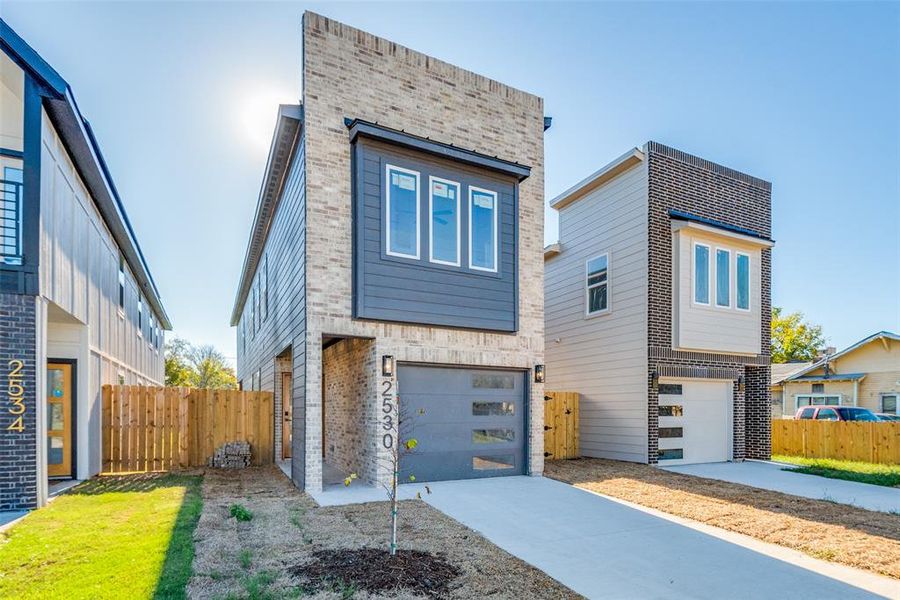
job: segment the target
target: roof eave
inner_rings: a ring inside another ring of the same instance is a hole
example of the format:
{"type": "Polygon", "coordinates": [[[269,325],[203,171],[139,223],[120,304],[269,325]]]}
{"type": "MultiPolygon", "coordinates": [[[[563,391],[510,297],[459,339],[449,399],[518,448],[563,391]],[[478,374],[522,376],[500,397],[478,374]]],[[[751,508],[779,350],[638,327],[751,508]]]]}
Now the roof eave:
{"type": "Polygon", "coordinates": [[[619,175],[629,170],[644,160],[644,152],[639,148],[635,147],[612,161],[554,198],[550,202],[550,207],[554,209],[559,210],[580,199],[619,175]]]}

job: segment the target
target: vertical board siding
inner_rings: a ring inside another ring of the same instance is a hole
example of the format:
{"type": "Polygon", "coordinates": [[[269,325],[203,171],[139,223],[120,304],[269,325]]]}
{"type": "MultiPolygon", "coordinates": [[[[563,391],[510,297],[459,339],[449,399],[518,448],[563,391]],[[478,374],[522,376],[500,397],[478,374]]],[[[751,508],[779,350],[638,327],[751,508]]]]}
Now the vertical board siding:
{"type": "Polygon", "coordinates": [[[647,398],[646,385],[647,344],[648,234],[647,227],[648,193],[646,164],[641,163],[561,210],[559,218],[561,253],[545,262],[545,354],[548,388],[572,390],[580,393],[580,450],[582,455],[642,462],[647,461],[647,398]],[[609,313],[586,318],[585,281],[586,260],[605,253],[609,253],[609,313]]]}
{"type": "Polygon", "coordinates": [[[253,465],[272,464],[274,455],[273,398],[270,392],[104,385],[102,392],[102,473],[163,471],[206,465],[216,448],[231,441],[249,441],[253,465]]]}
{"type": "Polygon", "coordinates": [[[859,422],[800,420],[781,419],[772,421],[772,454],[804,457],[856,461],[885,464],[900,464],[900,422],[859,422]]]}
{"type": "Polygon", "coordinates": [[[544,409],[544,452],[547,460],[576,458],[580,456],[579,430],[580,426],[579,396],[577,392],[546,391],[544,409]]]}

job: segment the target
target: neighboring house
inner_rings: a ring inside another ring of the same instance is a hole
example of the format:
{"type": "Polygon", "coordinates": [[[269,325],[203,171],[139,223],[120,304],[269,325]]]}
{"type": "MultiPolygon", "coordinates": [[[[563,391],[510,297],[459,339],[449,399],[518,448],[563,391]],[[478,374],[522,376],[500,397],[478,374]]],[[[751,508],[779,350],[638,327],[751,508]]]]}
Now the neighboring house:
{"type": "Polygon", "coordinates": [[[310,12],[303,14],[302,105],[280,108],[232,315],[232,325],[237,327],[237,374],[243,388],[274,391],[276,407],[276,459],[291,459],[290,474],[296,486],[315,492],[341,474],[354,473],[371,484],[390,480],[389,449],[394,418],[383,407],[399,389],[406,428],[412,428],[419,447],[404,460],[403,471],[421,481],[543,472],[543,385],[534,382],[534,366],[543,362],[543,259],[543,104],[542,99],[310,12]]]}
{"type": "Polygon", "coordinates": [[[808,367],[814,363],[811,362],[792,362],[788,363],[773,363],[771,366],[771,374],[770,395],[772,406],[772,418],[792,417],[794,413],[785,414],[783,407],[784,380],[788,377],[808,367]]]}
{"type": "Polygon", "coordinates": [[[771,249],[771,185],[767,182],[651,141],[626,153],[551,201],[550,206],[559,211],[559,241],[545,250],[545,347],[548,388],[581,393],[580,446],[583,455],[641,462],[671,464],[764,458],[770,454],[769,348],[771,249]]]}
{"type": "Polygon", "coordinates": [[[809,405],[841,405],[867,408],[877,413],[900,414],[897,403],[900,396],[900,335],[882,330],[789,376],[783,382],[783,414],[794,415],[797,409],[809,405]]]}
{"type": "Polygon", "coordinates": [[[0,363],[3,369],[4,404],[0,418],[0,510],[29,509],[42,505],[47,499],[48,479],[86,478],[101,471],[101,385],[109,383],[162,384],[164,379],[163,332],[171,327],[92,130],[79,111],[69,85],[4,22],[0,21],[0,103],[0,164],[2,168],[2,253],[0,259],[0,363]]]}

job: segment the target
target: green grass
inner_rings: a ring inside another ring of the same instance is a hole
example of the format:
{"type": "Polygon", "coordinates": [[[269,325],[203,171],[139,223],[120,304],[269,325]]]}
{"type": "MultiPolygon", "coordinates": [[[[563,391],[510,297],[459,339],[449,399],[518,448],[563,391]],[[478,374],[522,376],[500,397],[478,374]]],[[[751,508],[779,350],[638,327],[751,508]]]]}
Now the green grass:
{"type": "Polygon", "coordinates": [[[890,465],[829,459],[816,459],[792,456],[773,455],[771,460],[798,465],[797,467],[784,469],[793,472],[816,475],[829,478],[853,481],[889,487],[900,487],[900,465],[890,465]]]}
{"type": "Polygon", "coordinates": [[[54,500],[49,506],[33,512],[11,529],[0,535],[0,598],[156,598],[165,599],[184,598],[194,553],[192,534],[201,513],[200,477],[168,474],[95,477],[54,500]]]}

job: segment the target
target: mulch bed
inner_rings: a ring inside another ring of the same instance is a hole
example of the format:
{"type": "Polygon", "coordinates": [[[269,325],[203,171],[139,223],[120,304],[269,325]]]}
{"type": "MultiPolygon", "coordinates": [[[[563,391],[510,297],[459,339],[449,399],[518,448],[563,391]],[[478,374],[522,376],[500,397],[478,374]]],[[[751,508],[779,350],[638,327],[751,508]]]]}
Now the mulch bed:
{"type": "Polygon", "coordinates": [[[461,574],[460,569],[446,561],[445,556],[414,550],[400,550],[392,557],[386,549],[360,548],[355,549],[321,550],[313,552],[312,562],[290,568],[289,572],[303,581],[306,588],[316,591],[333,588],[335,583],[376,593],[402,590],[432,597],[444,597],[448,591],[450,583],[461,574]]]}

